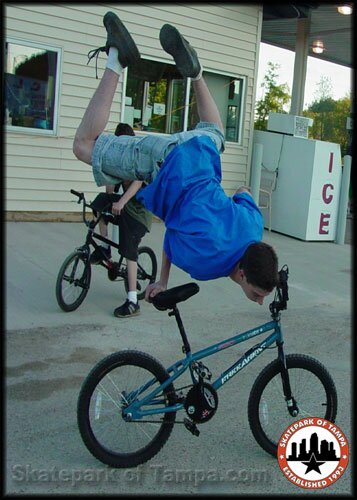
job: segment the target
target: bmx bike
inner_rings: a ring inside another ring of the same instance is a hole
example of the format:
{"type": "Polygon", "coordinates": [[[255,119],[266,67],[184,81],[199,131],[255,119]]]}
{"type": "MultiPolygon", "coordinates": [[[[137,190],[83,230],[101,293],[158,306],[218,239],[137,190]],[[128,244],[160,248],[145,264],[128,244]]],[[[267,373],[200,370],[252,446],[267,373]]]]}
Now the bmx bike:
{"type": "MultiPolygon", "coordinates": [[[[119,250],[119,246],[116,242],[104,237],[95,231],[96,226],[105,215],[108,221],[114,221],[115,217],[112,213],[105,211],[100,212],[97,219],[87,220],[86,215],[86,208],[91,208],[91,204],[88,204],[83,193],[71,190],[72,194],[78,197],[78,203],[82,203],[82,215],[83,221],[88,228],[85,243],[81,246],[75,249],[64,261],[59,271],[56,282],[56,297],[59,307],[66,312],[74,311],[82,304],[89,290],[92,276],[90,259],[91,251],[91,247],[98,249],[99,245],[96,240],[102,241],[119,250]]],[[[138,300],[142,300],[145,295],[145,290],[148,285],[155,282],[157,273],[157,260],[154,252],[149,246],[140,246],[138,249],[137,272],[137,294],[138,300]]],[[[122,255],[119,255],[119,261],[110,260],[103,260],[98,264],[107,270],[108,279],[111,281],[124,281],[125,289],[128,293],[129,287],[126,260],[122,255]]]]}
{"type": "Polygon", "coordinates": [[[218,391],[268,348],[277,348],[277,358],[268,364],[257,377],[251,390],[248,403],[248,417],[250,428],[257,443],[268,453],[276,457],[278,442],[284,430],[295,420],[306,417],[321,417],[334,423],[337,411],[337,394],[333,380],[325,367],[315,358],[302,354],[285,354],[280,312],[287,308],[288,294],[288,269],[285,265],[279,272],[280,281],[276,288],[274,300],[269,306],[272,320],[196,352],[192,352],[177,304],[188,299],[199,291],[197,283],[190,283],[169,289],[156,295],[151,302],[159,310],[169,310],[169,316],[175,317],[182,340],[184,357],[167,368],[149,354],[135,350],[123,350],[107,356],[94,367],[83,382],[78,399],[77,412],[78,427],[84,443],[93,456],[109,466],[120,468],[134,467],[145,462],[158,453],[168,439],[175,424],[182,424],[195,436],[199,435],[198,425],[205,423],[213,417],[218,407],[218,391]],[[211,371],[201,360],[268,332],[272,332],[252,347],[213,381],[211,371]],[[190,376],[190,384],[173,387],[186,371],[190,376]],[[176,414],[183,413],[183,419],[176,421],[176,414]]]}

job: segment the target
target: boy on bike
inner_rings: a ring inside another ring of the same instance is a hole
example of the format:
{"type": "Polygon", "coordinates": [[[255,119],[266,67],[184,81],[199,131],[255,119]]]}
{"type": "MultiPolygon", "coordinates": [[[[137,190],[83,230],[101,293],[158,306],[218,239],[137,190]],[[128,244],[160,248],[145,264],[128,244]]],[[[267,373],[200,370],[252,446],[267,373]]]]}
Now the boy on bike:
{"type": "Polygon", "coordinates": [[[137,63],[140,55],[133,39],[123,24],[114,13],[108,12],[102,19],[108,35],[106,45],[92,52],[91,58],[102,50],[108,54],[106,69],[77,130],[73,146],[74,153],[78,159],[92,166],[93,174],[97,185],[116,184],[119,179],[140,180],[149,183],[135,196],[152,212],[165,222],[166,229],[161,272],[159,282],[149,286],[146,292],[147,301],[166,288],[172,263],[189,273],[194,279],[207,280],[227,276],[240,285],[249,299],[262,304],[264,299],[276,286],[278,279],[278,261],[274,249],[261,241],[263,232],[263,219],[260,211],[247,189],[242,188],[230,198],[224,192],[221,186],[221,170],[219,154],[224,151],[224,130],[217,107],[202,76],[202,69],[195,50],[190,45],[173,26],[166,24],[160,30],[160,42],[164,50],[172,56],[182,76],[191,78],[200,120],[195,129],[165,136],[117,137],[103,132],[108,121],[112,102],[123,67],[137,63]]]}
{"type": "MultiPolygon", "coordinates": [[[[117,215],[113,223],[119,225],[119,252],[126,258],[128,277],[128,286],[129,286],[127,299],[123,304],[114,310],[114,315],[121,318],[133,316],[140,314],[140,308],[137,297],[137,270],[138,248],[142,238],[147,232],[150,232],[152,223],[152,213],[147,210],[134,196],[142,186],[143,181],[124,181],[114,186],[110,185],[106,186],[106,192],[98,195],[91,204],[92,207],[95,212],[108,211],[113,213],[113,207],[117,215]],[[123,189],[123,195],[116,194],[119,190],[121,185],[123,189]]],[[[99,264],[103,259],[107,260],[111,258],[111,249],[109,245],[103,246],[94,250],[90,258],[92,264],[99,264]]],[[[116,128],[115,133],[116,136],[126,135],[131,136],[135,135],[134,131],[130,125],[123,123],[119,123],[116,128]]],[[[106,238],[108,235],[108,219],[104,216],[99,223],[100,234],[106,238]]]]}

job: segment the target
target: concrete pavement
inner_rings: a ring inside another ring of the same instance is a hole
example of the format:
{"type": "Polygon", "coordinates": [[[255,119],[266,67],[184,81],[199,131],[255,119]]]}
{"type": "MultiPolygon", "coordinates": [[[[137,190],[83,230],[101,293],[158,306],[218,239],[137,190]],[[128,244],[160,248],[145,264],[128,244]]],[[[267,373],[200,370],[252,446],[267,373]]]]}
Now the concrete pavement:
{"type": "MultiPolygon", "coordinates": [[[[287,480],[278,467],[277,460],[265,453],[256,443],[250,431],[247,416],[247,402],[250,390],[258,373],[275,355],[275,350],[266,352],[219,392],[219,408],[214,418],[200,427],[200,437],[194,437],[181,425],[177,425],[165,446],[152,460],[136,469],[114,470],[106,467],[91,456],[81,441],[76,422],[76,405],[81,383],[95,363],[110,353],[126,348],[134,348],[150,353],[166,365],[182,357],[181,344],[174,319],[141,301],[141,316],[128,319],[116,319],[112,311],[126,299],[123,283],[109,281],[103,268],[95,267],[88,296],[77,311],[65,313],[58,308],[55,296],[55,284],[58,271],[65,257],[84,241],[86,229],[82,223],[7,222],[6,227],[5,285],[6,327],[6,494],[117,494],[173,494],[298,495],[306,492],[287,480]]],[[[285,352],[310,354],[320,360],[333,376],[338,391],[339,405],[336,423],[351,442],[351,351],[351,283],[352,277],[351,244],[339,245],[328,242],[304,242],[266,230],[263,240],[277,248],[280,265],[288,264],[290,271],[290,301],[282,319],[285,335],[285,352]]],[[[239,287],[227,278],[209,282],[200,282],[200,293],[181,305],[180,309],[193,349],[197,350],[269,320],[268,299],[262,307],[248,301],[239,287]]],[[[207,359],[207,365],[218,373],[228,366],[251,345],[247,344],[207,359]]],[[[352,490],[351,465],[341,478],[326,490],[315,490],[316,495],[335,495],[350,494],[352,490]]],[[[160,264],[164,224],[154,222],[152,231],[142,243],[154,248],[160,264]]],[[[194,280],[173,266],[170,287],[194,280]]]]}

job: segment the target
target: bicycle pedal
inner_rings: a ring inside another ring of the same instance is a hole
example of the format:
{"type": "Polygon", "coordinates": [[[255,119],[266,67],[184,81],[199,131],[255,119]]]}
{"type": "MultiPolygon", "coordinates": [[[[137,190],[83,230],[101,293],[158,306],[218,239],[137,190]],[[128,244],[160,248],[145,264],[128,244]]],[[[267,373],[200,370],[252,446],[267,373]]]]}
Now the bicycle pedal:
{"type": "Polygon", "coordinates": [[[187,429],[195,436],[199,437],[200,432],[197,427],[195,423],[188,419],[184,419],[184,424],[186,428],[187,429]]]}

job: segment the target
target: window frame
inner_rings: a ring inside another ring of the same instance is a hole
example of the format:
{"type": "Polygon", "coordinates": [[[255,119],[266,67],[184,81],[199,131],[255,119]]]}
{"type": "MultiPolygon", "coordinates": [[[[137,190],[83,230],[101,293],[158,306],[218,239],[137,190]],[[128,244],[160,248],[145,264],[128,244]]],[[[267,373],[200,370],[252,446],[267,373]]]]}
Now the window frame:
{"type": "MultiPolygon", "coordinates": [[[[57,53],[57,62],[55,78],[54,106],[53,119],[53,129],[49,130],[31,127],[27,127],[5,124],[5,129],[7,132],[24,134],[32,134],[46,136],[58,136],[59,122],[59,111],[60,107],[59,103],[60,97],[61,80],[62,72],[62,61],[63,49],[59,46],[50,45],[10,36],[6,36],[4,42],[10,44],[22,45],[28,47],[33,47],[37,49],[55,52],[57,53]]],[[[5,60],[4,69],[4,79],[5,77],[6,62],[5,60]]],[[[6,103],[4,98],[4,100],[4,106],[6,103]]]]}
{"type": "MultiPolygon", "coordinates": [[[[219,75],[230,78],[236,79],[242,81],[242,89],[241,91],[242,95],[240,105],[239,115],[238,140],[236,141],[230,141],[226,140],[226,143],[237,146],[242,146],[243,142],[243,123],[246,101],[247,77],[245,76],[219,71],[208,70],[204,67],[204,72],[210,73],[214,75],[219,75]]],[[[190,96],[191,82],[191,78],[187,77],[188,83],[186,87],[185,101],[184,105],[185,107],[184,120],[183,122],[184,126],[183,131],[187,131],[188,119],[189,114],[188,111],[190,96]]],[[[121,117],[125,117],[125,101],[127,85],[127,80],[128,68],[126,67],[123,73],[123,80],[121,110],[121,117]]],[[[150,134],[165,135],[170,135],[163,132],[156,132],[140,130],[135,132],[144,135],[150,134]]],[[[172,63],[151,57],[143,57],[146,60],[157,62],[164,64],[170,64],[172,63]]]]}

